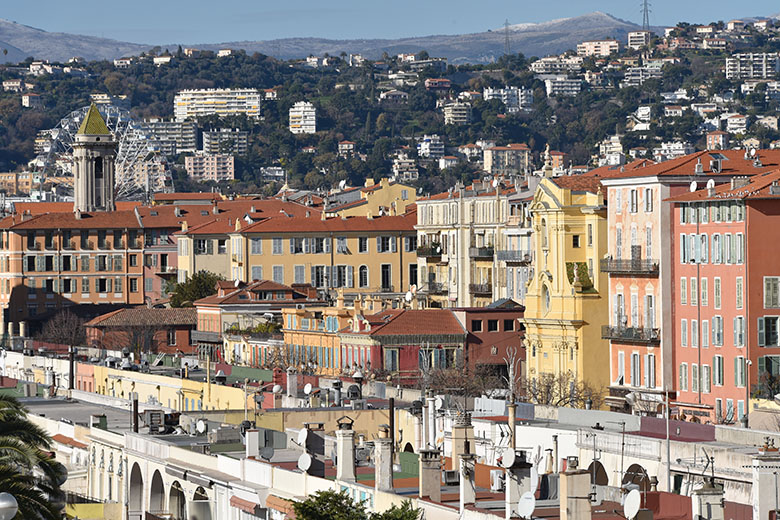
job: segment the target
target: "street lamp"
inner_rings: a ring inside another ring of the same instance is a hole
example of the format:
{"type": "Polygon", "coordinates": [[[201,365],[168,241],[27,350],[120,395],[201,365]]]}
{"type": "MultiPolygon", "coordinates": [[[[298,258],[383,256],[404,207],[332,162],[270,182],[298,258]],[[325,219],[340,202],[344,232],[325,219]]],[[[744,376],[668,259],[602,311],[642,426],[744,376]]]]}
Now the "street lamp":
{"type": "Polygon", "coordinates": [[[18,505],[17,501],[14,496],[9,493],[5,492],[0,492],[0,520],[9,520],[13,519],[16,515],[18,511],[18,505]]]}

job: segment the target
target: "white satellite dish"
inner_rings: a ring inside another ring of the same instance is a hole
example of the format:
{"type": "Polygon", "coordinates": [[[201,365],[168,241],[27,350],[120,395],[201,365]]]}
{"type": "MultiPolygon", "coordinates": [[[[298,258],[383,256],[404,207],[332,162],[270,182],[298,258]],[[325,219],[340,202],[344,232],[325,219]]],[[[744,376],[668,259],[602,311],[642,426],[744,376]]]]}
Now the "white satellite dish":
{"type": "Polygon", "coordinates": [[[709,179],[707,182],[706,187],[707,189],[711,189],[715,187],[715,183],[714,179],[709,179]]]}
{"type": "Polygon", "coordinates": [[[689,190],[691,192],[695,192],[697,189],[697,183],[696,181],[692,181],[690,185],[689,190]]]}
{"type": "Polygon", "coordinates": [[[304,389],[303,390],[305,395],[310,395],[312,391],[312,387],[311,383],[307,383],[304,387],[304,389]]]}
{"type": "Polygon", "coordinates": [[[631,520],[636,517],[640,507],[641,501],[641,496],[639,490],[635,489],[632,490],[625,496],[623,504],[623,513],[627,520],[631,520]]]}
{"type": "Polygon", "coordinates": [[[526,492],[519,498],[518,508],[518,512],[519,516],[523,518],[530,519],[535,509],[536,501],[534,494],[531,492],[526,492]]]}
{"type": "Polygon", "coordinates": [[[263,448],[259,451],[259,456],[264,460],[269,461],[271,460],[273,456],[275,451],[273,447],[268,446],[263,448]]]}
{"type": "Polygon", "coordinates": [[[534,466],[532,466],[530,471],[531,475],[530,474],[531,493],[535,493],[538,487],[539,483],[539,476],[537,468],[534,466]]]}
{"type": "Polygon", "coordinates": [[[312,460],[311,456],[307,453],[300,454],[297,464],[298,468],[304,472],[308,471],[311,466],[312,460]]]}
{"type": "Polygon", "coordinates": [[[501,465],[505,468],[511,468],[514,464],[516,459],[516,455],[515,451],[512,447],[508,447],[503,451],[502,456],[502,463],[501,465]]]}
{"type": "Polygon", "coordinates": [[[297,444],[304,447],[308,436],[308,430],[307,428],[303,428],[298,432],[297,439],[297,444]]]}
{"type": "Polygon", "coordinates": [[[405,294],[405,300],[407,303],[412,301],[413,297],[413,293],[411,291],[407,291],[405,294]]]}
{"type": "Polygon", "coordinates": [[[750,151],[750,155],[751,157],[755,157],[757,152],[755,148],[751,147],[750,151]]]}
{"type": "Polygon", "coordinates": [[[416,284],[412,284],[410,288],[410,291],[415,295],[418,289],[418,288],[416,284]]]}
{"type": "Polygon", "coordinates": [[[274,394],[278,394],[282,392],[283,389],[281,385],[277,384],[273,386],[272,391],[274,394]]]}
{"type": "Polygon", "coordinates": [[[199,434],[203,434],[207,432],[208,428],[207,422],[202,419],[199,419],[196,423],[196,430],[199,434]]]}
{"type": "Polygon", "coordinates": [[[435,400],[435,409],[438,410],[442,409],[444,405],[444,401],[441,397],[437,397],[435,400]]]}

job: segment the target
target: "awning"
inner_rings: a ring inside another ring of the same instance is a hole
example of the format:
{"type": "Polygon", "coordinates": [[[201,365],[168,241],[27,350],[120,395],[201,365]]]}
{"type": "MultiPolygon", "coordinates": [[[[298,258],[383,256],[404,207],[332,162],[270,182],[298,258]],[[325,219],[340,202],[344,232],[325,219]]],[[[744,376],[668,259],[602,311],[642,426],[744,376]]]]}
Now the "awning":
{"type": "Polygon", "coordinates": [[[292,506],[293,502],[273,495],[269,495],[266,500],[266,504],[267,508],[286,514],[288,519],[296,519],[295,514],[292,506]]]}
{"type": "Polygon", "coordinates": [[[166,465],[165,470],[166,474],[182,479],[186,479],[187,470],[170,465],[166,465]]]}
{"type": "Polygon", "coordinates": [[[248,500],[242,499],[236,496],[232,496],[229,501],[230,505],[240,510],[253,515],[259,515],[264,511],[260,504],[255,503],[248,500]]]}

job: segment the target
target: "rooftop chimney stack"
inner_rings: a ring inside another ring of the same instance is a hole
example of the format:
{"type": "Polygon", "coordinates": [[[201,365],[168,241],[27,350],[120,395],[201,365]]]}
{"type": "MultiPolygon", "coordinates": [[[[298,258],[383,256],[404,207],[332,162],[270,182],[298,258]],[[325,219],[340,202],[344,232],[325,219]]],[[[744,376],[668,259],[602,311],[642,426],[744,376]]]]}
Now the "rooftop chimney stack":
{"type": "Polygon", "coordinates": [[[340,481],[347,481],[354,482],[356,479],[355,466],[355,446],[354,439],[355,433],[352,427],[352,422],[342,419],[350,419],[345,417],[339,420],[336,432],[336,456],[337,458],[336,479],[340,481]]]}
{"type": "Polygon", "coordinates": [[[467,506],[476,504],[475,471],[476,456],[469,453],[464,453],[459,456],[459,468],[460,472],[459,487],[459,492],[460,499],[459,510],[462,515],[467,506]]]}
{"type": "Polygon", "coordinates": [[[384,424],[379,426],[379,438],[374,440],[375,478],[375,491],[393,492],[393,479],[392,440],[389,436],[389,426],[384,424]]]}
{"type": "Polygon", "coordinates": [[[767,441],[765,445],[759,448],[759,453],[752,459],[752,476],[751,501],[753,505],[753,518],[770,518],[770,512],[775,510],[777,504],[778,482],[777,467],[780,466],[780,453],[777,448],[772,445],[767,441]]]}
{"type": "Polygon", "coordinates": [[[452,450],[450,460],[450,467],[447,469],[454,470],[459,469],[459,455],[469,454],[469,447],[473,441],[473,430],[471,422],[471,415],[467,411],[459,414],[455,417],[452,433],[452,450]]]}
{"type": "Polygon", "coordinates": [[[711,478],[705,478],[704,483],[692,492],[692,512],[694,520],[724,520],[724,491],[722,486],[715,484],[711,478]]]}
{"type": "Polygon", "coordinates": [[[502,457],[502,465],[505,469],[505,518],[509,520],[512,516],[523,493],[528,491],[532,491],[533,487],[531,483],[531,471],[532,465],[527,459],[525,451],[518,451],[510,447],[506,448],[502,457]]]}
{"type": "Polygon", "coordinates": [[[441,502],[441,477],[440,454],[439,450],[434,448],[427,448],[420,451],[419,468],[419,494],[420,498],[426,497],[435,502],[441,502]]]}
{"type": "Polygon", "coordinates": [[[560,498],[560,520],[590,520],[592,515],[592,511],[590,499],[591,485],[590,483],[591,475],[586,469],[578,469],[578,461],[576,457],[571,457],[567,465],[568,467],[567,471],[560,474],[559,494],[560,498]]]}
{"type": "Polygon", "coordinates": [[[297,397],[298,393],[297,382],[297,375],[294,368],[290,367],[287,371],[287,397],[297,397]]]}

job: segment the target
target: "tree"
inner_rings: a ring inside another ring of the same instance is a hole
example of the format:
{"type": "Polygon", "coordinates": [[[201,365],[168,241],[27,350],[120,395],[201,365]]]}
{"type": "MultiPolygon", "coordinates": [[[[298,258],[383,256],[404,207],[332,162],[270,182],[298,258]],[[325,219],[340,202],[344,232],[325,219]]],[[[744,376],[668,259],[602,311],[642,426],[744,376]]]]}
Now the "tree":
{"type": "Polygon", "coordinates": [[[522,381],[520,391],[528,402],[546,406],[584,408],[589,405],[594,409],[600,409],[604,401],[604,390],[592,387],[589,383],[577,379],[570,371],[558,374],[542,373],[535,377],[522,381]]]}
{"type": "Polygon", "coordinates": [[[61,508],[64,497],[60,487],[67,477],[66,469],[50,455],[51,442],[45,431],[30,421],[26,415],[26,411],[16,398],[6,395],[0,395],[0,489],[9,493],[16,498],[19,508],[16,518],[43,520],[58,520],[62,517],[61,508]]]}
{"type": "Polygon", "coordinates": [[[180,283],[176,283],[171,294],[170,299],[172,307],[191,307],[196,300],[215,294],[217,290],[216,285],[218,281],[223,280],[221,276],[215,274],[207,271],[199,271],[190,277],[184,282],[180,283]]]}
{"type": "Polygon", "coordinates": [[[85,341],[84,321],[69,310],[65,310],[60,312],[46,322],[38,335],[37,340],[63,345],[72,346],[84,345],[85,341]]]}
{"type": "Polygon", "coordinates": [[[301,502],[294,503],[293,507],[296,517],[305,520],[419,520],[422,516],[421,510],[412,507],[411,501],[404,501],[400,507],[395,505],[383,513],[370,513],[366,511],[365,506],[361,503],[357,503],[344,491],[337,493],[331,490],[318,492],[301,502]]]}

